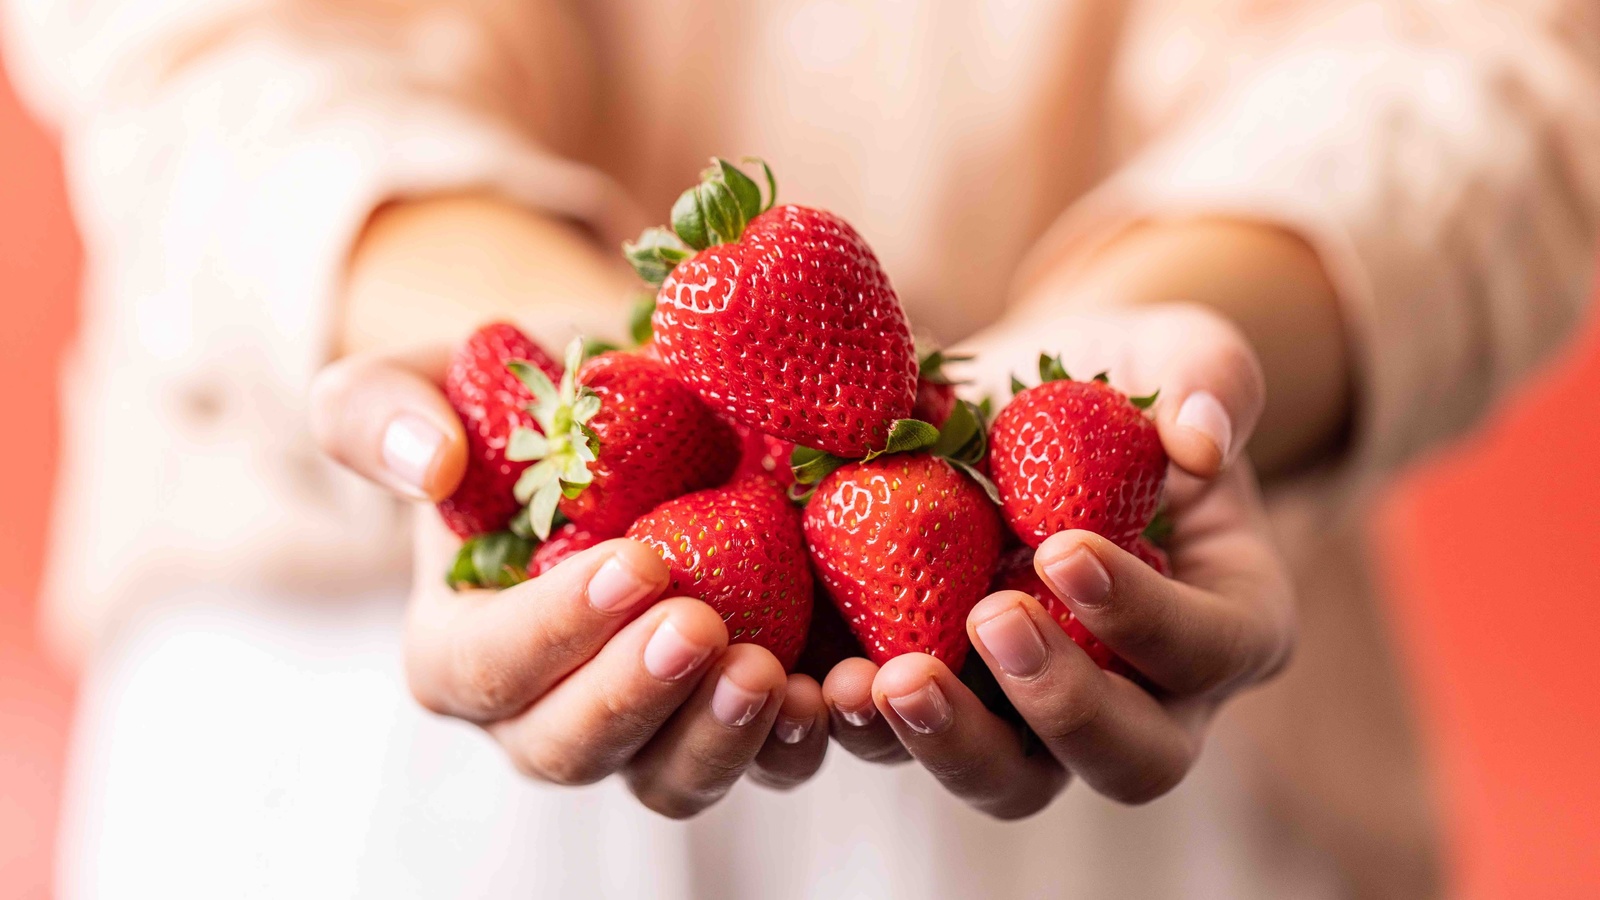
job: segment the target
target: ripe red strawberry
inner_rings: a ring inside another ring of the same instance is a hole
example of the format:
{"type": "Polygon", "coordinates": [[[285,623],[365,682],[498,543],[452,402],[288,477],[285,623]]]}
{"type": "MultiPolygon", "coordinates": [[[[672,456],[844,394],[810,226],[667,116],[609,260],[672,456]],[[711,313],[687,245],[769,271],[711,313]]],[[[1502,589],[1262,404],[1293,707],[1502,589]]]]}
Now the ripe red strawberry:
{"type": "Polygon", "coordinates": [[[669,500],[635,522],[626,534],[654,548],[666,562],[672,575],[667,594],[698,597],[720,613],[729,629],[730,641],[759,644],[772,652],[788,671],[794,667],[804,645],[812,611],[813,580],[805,558],[799,511],[774,484],[761,476],[747,476],[723,487],[708,489],[669,500]]]}
{"type": "Polygon", "coordinates": [[[1092,635],[1066,604],[1054,594],[1038,575],[1033,565],[1034,549],[1023,545],[1010,551],[1003,557],[991,587],[991,592],[1005,590],[1019,591],[1033,597],[1061,626],[1066,633],[1100,668],[1127,675],[1134,671],[1115,652],[1092,635]]]}
{"type": "Polygon", "coordinates": [[[919,378],[914,406],[910,418],[921,420],[939,427],[947,420],[956,403],[955,386],[947,382],[941,383],[919,378]]]}
{"type": "Polygon", "coordinates": [[[1170,559],[1167,552],[1142,535],[1126,547],[1131,553],[1162,575],[1170,578],[1172,571],[1170,559]]]}
{"type": "Polygon", "coordinates": [[[578,527],[603,535],[621,534],[638,517],[668,499],[725,482],[738,462],[740,445],[733,431],[658,361],[640,354],[617,351],[604,353],[579,366],[582,348],[576,340],[568,351],[567,370],[578,368],[576,377],[564,377],[559,388],[526,366],[518,370],[537,399],[533,412],[544,432],[519,430],[507,455],[513,460],[539,460],[525,472],[515,488],[518,499],[529,503],[529,522],[535,534],[546,537],[556,508],[578,527]]]}
{"type": "Polygon", "coordinates": [[[1066,378],[1058,360],[1041,359],[1042,384],[1019,392],[995,419],[990,435],[989,470],[1000,495],[1003,514],[1014,532],[1029,546],[1036,547],[1052,534],[1071,529],[1091,530],[1123,546],[1139,535],[1157,511],[1168,463],[1155,424],[1142,411],[1154,398],[1130,399],[1100,379],[1079,382],[1066,378]]]}
{"type": "Polygon", "coordinates": [[[792,443],[762,433],[742,423],[730,422],[742,445],[741,458],[735,472],[736,477],[748,474],[755,474],[769,478],[782,488],[787,488],[794,483],[793,471],[790,464],[790,458],[794,447],[792,443]]]}
{"type": "Polygon", "coordinates": [[[536,577],[543,574],[568,558],[608,539],[605,535],[581,528],[574,523],[569,522],[554,530],[546,540],[533,552],[528,567],[528,577],[536,577]]]}
{"type": "Polygon", "coordinates": [[[1002,539],[1001,520],[981,487],[949,461],[921,452],[890,455],[841,467],[821,481],[804,514],[806,541],[819,579],[869,656],[879,664],[905,652],[927,652],[958,671],[970,646],[965,629],[965,617],[984,594],[997,563],[1002,539]]]}
{"type": "Polygon", "coordinates": [[[676,235],[654,228],[625,252],[644,278],[660,285],[652,322],[656,351],[667,365],[719,412],[777,438],[840,456],[857,458],[884,447],[893,421],[909,417],[915,398],[918,365],[906,318],[896,295],[872,250],[850,225],[829,212],[792,205],[771,207],[772,177],[765,207],[756,184],[731,164],[717,159],[700,184],[680,197],[672,212],[676,235]]]}
{"type": "Polygon", "coordinates": [[[942,428],[956,405],[957,400],[955,389],[958,382],[952,381],[943,368],[946,363],[969,361],[971,356],[949,355],[940,350],[933,350],[920,358],[915,403],[910,417],[942,428]]]}
{"type": "Polygon", "coordinates": [[[464,424],[468,445],[468,466],[460,485],[450,497],[438,504],[439,512],[452,532],[464,538],[505,529],[522,506],[513,495],[513,487],[529,463],[507,460],[505,453],[512,433],[519,428],[539,429],[530,410],[534,397],[507,365],[517,359],[534,365],[550,379],[560,378],[561,368],[536,343],[511,324],[501,322],[486,325],[474,332],[452,357],[444,379],[444,393],[464,424]]]}

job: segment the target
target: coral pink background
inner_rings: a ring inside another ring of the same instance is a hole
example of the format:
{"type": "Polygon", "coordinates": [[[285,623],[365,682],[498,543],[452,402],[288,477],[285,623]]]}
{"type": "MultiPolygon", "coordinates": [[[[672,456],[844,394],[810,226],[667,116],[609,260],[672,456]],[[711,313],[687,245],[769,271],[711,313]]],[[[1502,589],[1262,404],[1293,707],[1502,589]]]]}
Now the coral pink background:
{"type": "MultiPolygon", "coordinates": [[[[1577,347],[1468,443],[1452,449],[1406,480],[1375,524],[1387,558],[1397,628],[1421,688],[1450,823],[1457,897],[1600,897],[1600,782],[1594,747],[1600,731],[1600,656],[1595,650],[1600,593],[1600,411],[1600,329],[1592,327],[1577,347]]],[[[34,645],[35,597],[56,447],[55,367],[72,326],[81,253],[68,216],[55,150],[0,82],[0,418],[6,425],[0,445],[0,884],[11,898],[47,896],[72,693],[69,680],[49,665],[34,645]]]]}

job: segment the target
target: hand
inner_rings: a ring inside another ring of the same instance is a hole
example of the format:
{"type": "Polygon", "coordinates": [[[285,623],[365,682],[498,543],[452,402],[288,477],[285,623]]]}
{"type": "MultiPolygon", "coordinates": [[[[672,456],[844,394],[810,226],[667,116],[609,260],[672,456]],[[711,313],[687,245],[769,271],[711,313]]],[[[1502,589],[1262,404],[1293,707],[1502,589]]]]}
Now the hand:
{"type": "MultiPolygon", "coordinates": [[[[718,800],[748,768],[767,785],[790,788],[810,778],[823,762],[828,732],[818,683],[805,675],[788,676],[771,652],[751,644],[730,645],[721,616],[701,601],[683,597],[659,599],[669,579],[665,565],[653,551],[638,542],[614,539],[568,559],[542,576],[502,592],[452,592],[443,577],[460,544],[428,505],[417,509],[415,570],[404,638],[407,679],[418,701],[432,711],[478,724],[498,741],[520,773],[562,786],[588,784],[620,771],[643,804],[671,818],[690,817],[718,800]]],[[[313,391],[314,430],[325,453],[359,473],[410,498],[436,499],[450,494],[464,466],[465,442],[459,423],[435,384],[444,354],[405,360],[359,356],[334,364],[319,376],[313,391]]]]}
{"type": "Polygon", "coordinates": [[[1089,629],[1148,679],[1150,691],[1119,675],[1101,671],[1031,596],[1005,591],[983,599],[970,614],[967,629],[976,650],[1047,751],[1029,754],[1017,731],[990,710],[942,662],[923,654],[904,655],[880,668],[862,658],[841,662],[825,679],[824,696],[834,716],[835,737],[845,748],[868,759],[916,758],[951,792],[994,817],[1015,818],[1038,812],[1075,776],[1108,797],[1133,804],[1156,798],[1178,784],[1196,760],[1207,723],[1223,700],[1280,670],[1292,647],[1294,613],[1290,580],[1272,545],[1254,476],[1239,452],[1260,416],[1264,400],[1261,371],[1242,335],[1219,316],[1199,307],[1157,306],[1134,310],[1030,320],[1025,328],[998,328],[967,349],[977,355],[980,384],[996,387],[1027,371],[1041,350],[1061,351],[1069,371],[1082,378],[1108,370],[1112,384],[1130,393],[1162,392],[1153,414],[1173,467],[1168,482],[1175,578],[1166,578],[1096,534],[1074,530],[1052,536],[1038,549],[1034,563],[1043,579],[1089,629]]]}

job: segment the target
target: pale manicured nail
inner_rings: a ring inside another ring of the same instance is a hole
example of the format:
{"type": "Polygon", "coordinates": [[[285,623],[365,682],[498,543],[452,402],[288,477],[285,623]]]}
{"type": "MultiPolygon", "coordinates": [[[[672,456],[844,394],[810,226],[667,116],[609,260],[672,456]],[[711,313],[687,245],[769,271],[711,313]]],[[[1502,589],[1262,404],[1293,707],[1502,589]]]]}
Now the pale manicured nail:
{"type": "Polygon", "coordinates": [[[952,715],[951,706],[935,682],[929,681],[927,685],[909,695],[888,698],[888,703],[906,724],[919,734],[928,735],[942,731],[949,725],[952,715]]]}
{"type": "Polygon", "coordinates": [[[711,648],[697,645],[689,640],[669,621],[664,621],[657,629],[644,650],[644,663],[647,670],[655,677],[663,681],[677,681],[694,671],[711,654],[711,648]]]}
{"type": "Polygon", "coordinates": [[[812,725],[812,720],[802,720],[779,717],[774,726],[774,731],[780,742],[791,745],[801,742],[808,735],[812,725]]]}
{"type": "Polygon", "coordinates": [[[1045,667],[1048,657],[1048,651],[1043,639],[1027,614],[1019,607],[1015,607],[976,626],[977,637],[1004,672],[1011,677],[1025,679],[1037,676],[1045,667]]]}
{"type": "Polygon", "coordinates": [[[1187,397],[1181,406],[1175,420],[1176,425],[1196,430],[1213,442],[1224,461],[1228,458],[1232,439],[1232,428],[1230,416],[1218,399],[1211,392],[1197,391],[1187,397]]]}
{"type": "Polygon", "coordinates": [[[445,440],[444,433],[426,419],[412,414],[403,414],[393,419],[386,427],[382,438],[381,455],[390,486],[415,499],[427,499],[424,486],[439,451],[445,440]]]}
{"type": "Polygon", "coordinates": [[[842,719],[849,724],[856,727],[862,727],[868,725],[876,715],[876,708],[870,703],[864,707],[856,710],[848,710],[838,707],[834,707],[842,719]]]}
{"type": "Polygon", "coordinates": [[[1084,608],[1097,608],[1104,605],[1110,597],[1112,583],[1109,574],[1092,551],[1080,545],[1062,558],[1046,561],[1043,565],[1043,574],[1057,594],[1084,608]]]}
{"type": "Polygon", "coordinates": [[[725,672],[719,679],[710,702],[711,712],[718,721],[729,727],[742,727],[754,719],[765,705],[768,699],[768,694],[764,692],[755,692],[736,684],[725,672]]]}
{"type": "Polygon", "coordinates": [[[627,610],[652,593],[656,586],[632,568],[622,555],[618,554],[605,562],[591,578],[587,588],[587,596],[592,609],[605,614],[617,614],[627,610]]]}

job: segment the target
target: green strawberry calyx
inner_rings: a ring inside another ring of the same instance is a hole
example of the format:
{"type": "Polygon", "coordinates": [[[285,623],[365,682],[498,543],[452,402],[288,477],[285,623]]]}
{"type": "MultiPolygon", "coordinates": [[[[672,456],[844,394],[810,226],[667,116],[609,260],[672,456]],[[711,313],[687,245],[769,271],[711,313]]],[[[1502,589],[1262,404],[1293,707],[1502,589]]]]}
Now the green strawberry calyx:
{"type": "Polygon", "coordinates": [[[575,339],[566,349],[565,368],[558,386],[535,366],[515,361],[507,365],[536,398],[530,410],[543,432],[518,427],[509,438],[505,457],[514,462],[533,461],[514,485],[514,495],[527,509],[527,528],[540,540],[548,539],[560,499],[577,497],[594,480],[589,467],[596,459],[601,446],[597,436],[588,424],[601,409],[600,397],[590,388],[576,384],[576,376],[585,354],[582,339],[575,339]]]}
{"type": "Polygon", "coordinates": [[[446,583],[452,590],[489,589],[502,589],[511,587],[528,579],[528,565],[537,542],[509,531],[499,531],[471,537],[463,543],[446,576],[446,583]]]}
{"type": "Polygon", "coordinates": [[[637,241],[623,243],[624,257],[646,283],[658,287],[676,266],[695,251],[738,240],[749,221],[774,206],[777,192],[775,177],[768,163],[757,158],[746,158],[741,161],[754,163],[761,168],[766,185],[765,198],[760,185],[733,163],[719,157],[713,157],[710,166],[702,172],[700,182],[680,195],[671,210],[671,228],[648,227],[637,241]]]}
{"type": "MultiPolygon", "coordinates": [[[[1041,385],[1055,381],[1075,381],[1066,370],[1060,356],[1053,357],[1041,352],[1038,361],[1038,370],[1041,385]]],[[[1147,410],[1154,405],[1160,394],[1159,390],[1148,395],[1140,396],[1127,395],[1127,400],[1139,410],[1147,410]]],[[[1027,385],[1013,374],[1010,380],[1011,391],[1014,396],[1028,389],[1027,385]]],[[[1089,380],[1109,385],[1109,373],[1102,371],[1089,380]]]]}
{"type": "Polygon", "coordinates": [[[970,382],[952,380],[944,370],[945,364],[970,362],[974,357],[970,355],[958,354],[949,354],[941,349],[935,349],[920,355],[919,360],[919,379],[933,384],[948,385],[964,385],[970,382]]]}
{"type": "MultiPolygon", "coordinates": [[[[981,405],[959,399],[942,429],[916,419],[901,419],[893,422],[884,447],[867,454],[858,461],[868,461],[891,454],[927,451],[959,468],[980,485],[994,502],[998,503],[998,492],[992,482],[976,468],[987,453],[987,418],[981,405]]],[[[796,486],[802,493],[790,492],[795,499],[802,500],[829,474],[854,460],[833,455],[817,449],[797,446],[790,456],[796,486]]]]}

